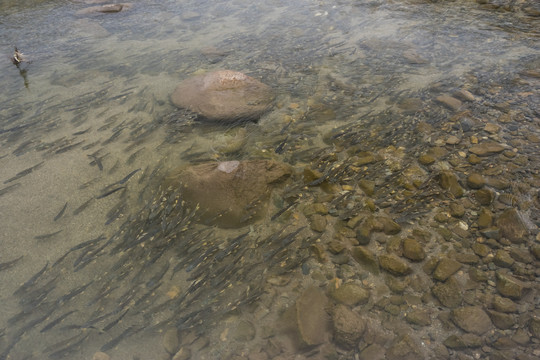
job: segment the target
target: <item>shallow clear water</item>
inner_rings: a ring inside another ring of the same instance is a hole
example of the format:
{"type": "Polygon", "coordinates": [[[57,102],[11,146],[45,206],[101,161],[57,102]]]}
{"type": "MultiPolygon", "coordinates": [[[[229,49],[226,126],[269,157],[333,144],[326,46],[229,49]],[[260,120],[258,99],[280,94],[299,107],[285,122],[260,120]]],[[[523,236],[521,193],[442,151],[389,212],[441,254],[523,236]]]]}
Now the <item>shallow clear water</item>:
{"type": "MultiPolygon", "coordinates": [[[[23,257],[8,269],[1,271],[0,352],[12,359],[55,357],[88,359],[101,347],[116,358],[155,358],[162,353],[161,332],[168,326],[182,327],[182,321],[199,336],[222,336],[232,309],[253,306],[267,290],[254,286],[260,279],[281,274],[284,268],[300,277],[309,257],[308,244],[318,238],[294,215],[271,218],[272,214],[307,195],[300,176],[306,165],[334,175],[328,161],[336,156],[346,163],[347,152],[387,149],[386,169],[365,169],[366,174],[404,170],[425,148],[415,127],[420,121],[441,127],[454,113],[432,101],[437,95],[469,88],[486,88],[485,100],[496,91],[513,93],[511,76],[539,66],[539,21],[523,14],[482,9],[475,2],[357,1],[182,1],[160,0],[134,2],[129,10],[108,14],[77,14],[91,5],[72,1],[4,2],[0,7],[0,182],[1,264],[23,257]],[[267,219],[240,230],[224,230],[187,222],[175,227],[179,238],[165,236],[147,252],[123,247],[127,232],[134,238],[159,226],[146,213],[152,201],[160,198],[161,178],[174,168],[191,163],[259,158],[280,160],[293,166],[299,176],[273,195],[267,219]],[[234,127],[200,123],[192,115],[175,108],[168,98],[180,81],[194,74],[226,68],[243,72],[271,86],[277,94],[275,107],[257,122],[234,127]],[[279,261],[247,264],[249,255],[264,262],[276,241],[297,230],[295,247],[279,261]],[[196,268],[200,261],[210,273],[233,267],[230,278],[211,281],[198,273],[203,290],[195,289],[186,267],[196,268]],[[90,247],[96,258],[79,271],[77,250],[57,262],[72,247],[103,235],[103,240],[90,247]],[[23,301],[12,293],[48,263],[38,291],[23,301]],[[209,264],[204,248],[230,249],[231,259],[209,264]],[[118,192],[99,198],[137,168],[141,169],[118,192]],[[29,59],[18,68],[9,61],[15,46],[29,59]],[[41,333],[47,323],[69,312],[64,323],[41,333]],[[115,312],[104,321],[78,328],[70,325],[83,324],[108,312],[115,312]],[[168,305],[185,307],[185,311],[152,307],[171,299],[168,305]],[[151,280],[165,270],[166,275],[157,285],[151,280]],[[61,297],[89,284],[67,300],[61,297]],[[106,254],[98,248],[110,239],[106,254]],[[248,250],[238,250],[234,241],[240,241],[248,250]],[[168,245],[171,240],[183,243],[179,248],[168,245]],[[228,151],[241,138],[241,148],[228,151]],[[233,266],[247,261],[245,271],[233,266]],[[71,342],[58,343],[75,335],[71,342]]],[[[210,358],[219,358],[234,346],[225,341],[208,345],[210,358]]],[[[532,95],[510,106],[538,106],[538,93],[532,95]]],[[[491,107],[479,105],[474,111],[489,117],[491,107]]],[[[394,190],[390,182],[381,192],[390,198],[394,190]]],[[[340,217],[352,207],[335,205],[340,217]]]]}

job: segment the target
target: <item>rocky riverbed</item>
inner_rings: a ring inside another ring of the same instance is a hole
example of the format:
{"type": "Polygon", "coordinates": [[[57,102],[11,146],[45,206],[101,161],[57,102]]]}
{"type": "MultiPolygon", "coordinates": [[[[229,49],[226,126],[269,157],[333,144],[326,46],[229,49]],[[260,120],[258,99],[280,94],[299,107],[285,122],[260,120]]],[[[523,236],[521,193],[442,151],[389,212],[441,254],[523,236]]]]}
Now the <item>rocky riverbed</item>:
{"type": "MultiPolygon", "coordinates": [[[[34,61],[17,70],[7,59],[9,92],[2,91],[0,140],[2,227],[4,235],[0,266],[3,305],[0,317],[0,359],[455,359],[534,359],[540,357],[539,265],[540,261],[540,71],[536,1],[386,1],[343,3],[253,5],[240,0],[227,4],[161,4],[159,9],[135,3],[128,11],[84,12],[101,4],[77,2],[59,11],[52,2],[43,9],[69,14],[55,26],[76,29],[76,45],[47,43],[52,50],[62,49],[67,65],[19,46],[34,61]],[[204,121],[214,116],[182,103],[179,110],[169,101],[180,83],[225,69],[240,71],[273,96],[245,122],[229,124],[204,121]]],[[[57,29],[41,27],[51,40],[57,29]]],[[[23,14],[7,19],[18,25],[23,14]]],[[[12,39],[17,32],[0,27],[12,39]]]]}

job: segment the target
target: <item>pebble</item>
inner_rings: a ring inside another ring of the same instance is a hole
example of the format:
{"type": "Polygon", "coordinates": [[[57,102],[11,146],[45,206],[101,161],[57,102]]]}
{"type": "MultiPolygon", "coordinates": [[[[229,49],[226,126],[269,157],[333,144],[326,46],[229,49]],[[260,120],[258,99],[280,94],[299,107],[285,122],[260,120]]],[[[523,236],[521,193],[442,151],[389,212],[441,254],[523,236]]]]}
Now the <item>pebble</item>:
{"type": "Polygon", "coordinates": [[[362,246],[357,246],[352,248],[352,255],[355,260],[367,270],[375,275],[379,275],[379,263],[376,255],[370,250],[366,247],[362,246]]]}
{"type": "Polygon", "coordinates": [[[508,298],[495,295],[493,299],[492,305],[495,310],[500,312],[509,313],[516,312],[517,310],[517,306],[515,302],[508,298]]]}
{"type": "Polygon", "coordinates": [[[165,331],[163,338],[163,345],[165,349],[169,354],[173,355],[178,351],[179,341],[178,332],[176,328],[171,328],[165,331]]]}
{"type": "Polygon", "coordinates": [[[470,348],[476,348],[482,346],[483,341],[481,337],[477,335],[473,334],[465,334],[461,335],[451,335],[443,342],[445,346],[451,349],[457,349],[455,350],[470,348]]]}
{"type": "Polygon", "coordinates": [[[478,335],[481,335],[488,331],[492,327],[492,323],[488,315],[481,307],[477,306],[466,306],[452,310],[452,318],[455,324],[465,331],[478,335]]]}
{"type": "Polygon", "coordinates": [[[460,287],[457,281],[454,277],[450,277],[446,282],[442,283],[435,284],[432,289],[432,291],[435,296],[441,303],[443,305],[450,308],[454,308],[460,305],[462,301],[462,292],[460,287]]]}
{"type": "Polygon", "coordinates": [[[450,212],[451,216],[458,218],[462,218],[465,213],[465,208],[461,202],[456,201],[451,203],[450,202],[449,208],[450,206],[450,212]]]}
{"type": "Polygon", "coordinates": [[[502,267],[509,268],[513,265],[514,261],[514,260],[507,251],[500,249],[498,250],[497,250],[494,259],[493,257],[493,261],[497,266],[502,267]]]}
{"type": "Polygon", "coordinates": [[[321,233],[325,231],[326,229],[327,222],[326,217],[318,214],[314,214],[311,218],[310,226],[313,231],[319,232],[321,233]]]}
{"type": "Polygon", "coordinates": [[[253,340],[255,338],[256,332],[255,326],[249,321],[245,320],[240,320],[237,325],[233,335],[234,339],[241,342],[245,342],[253,340]]]}
{"type": "Polygon", "coordinates": [[[414,238],[407,238],[403,240],[403,255],[410,260],[415,261],[421,261],[425,259],[426,255],[422,245],[414,238]]]}
{"type": "Polygon", "coordinates": [[[487,228],[491,226],[493,221],[493,213],[489,210],[486,208],[482,208],[482,210],[481,210],[477,221],[479,228],[484,229],[482,228],[487,228]]]}
{"type": "Polygon", "coordinates": [[[484,132],[485,131],[491,134],[495,134],[499,132],[501,129],[501,127],[497,125],[492,123],[488,123],[484,128],[484,132]]]}
{"type": "Polygon", "coordinates": [[[507,297],[511,299],[521,299],[530,286],[508,274],[501,271],[496,272],[496,287],[499,293],[503,296],[507,297]]]}
{"type": "Polygon", "coordinates": [[[534,316],[530,319],[529,328],[529,329],[532,335],[538,339],[540,339],[540,317],[536,316],[534,316]]]}
{"type": "Polygon", "coordinates": [[[433,276],[436,280],[443,281],[447,280],[451,276],[455,273],[461,268],[462,264],[455,260],[446,257],[441,259],[438,264],[434,271],[433,276]]]}
{"type": "Polygon", "coordinates": [[[333,312],[333,322],[335,341],[340,345],[347,349],[352,349],[356,347],[366,328],[365,320],[356,313],[344,305],[337,305],[333,312]]]}
{"type": "Polygon", "coordinates": [[[477,145],[473,145],[473,146],[469,148],[469,152],[481,157],[490,156],[495,154],[500,153],[505,150],[505,147],[498,143],[494,142],[484,142],[482,143],[477,145]]]}
{"type": "Polygon", "coordinates": [[[487,310],[491,320],[496,327],[502,330],[504,330],[509,329],[513,327],[515,323],[515,319],[513,315],[507,313],[503,313],[491,310],[487,310]]]}
{"type": "Polygon", "coordinates": [[[327,336],[327,323],[328,321],[325,309],[328,300],[325,294],[319,289],[313,286],[305,290],[297,300],[296,303],[296,320],[298,328],[302,341],[308,346],[320,344],[324,342],[327,336]]]}
{"type": "Polygon", "coordinates": [[[375,343],[368,346],[364,349],[361,352],[359,356],[359,360],[385,360],[386,358],[386,349],[382,346],[376,343],[375,343]]]}
{"type": "Polygon", "coordinates": [[[358,186],[363,190],[366,195],[371,196],[375,193],[375,182],[370,180],[363,179],[358,182],[358,186]]]}
{"type": "Polygon", "coordinates": [[[110,356],[107,354],[103,352],[97,352],[93,354],[92,360],[110,360],[110,356]]]}
{"type": "Polygon", "coordinates": [[[455,145],[459,144],[460,140],[459,138],[453,135],[449,137],[448,137],[446,141],[446,144],[451,145],[455,145]]]}
{"type": "Polygon", "coordinates": [[[379,256],[379,263],[381,267],[393,275],[402,276],[409,274],[413,271],[403,260],[392,254],[384,254],[379,256]]]}
{"type": "Polygon", "coordinates": [[[486,245],[481,243],[476,242],[476,243],[472,245],[472,249],[474,252],[476,254],[481,257],[483,257],[487,256],[490,252],[490,248],[486,245]]]}
{"type": "Polygon", "coordinates": [[[526,235],[528,234],[528,230],[524,222],[520,213],[515,208],[511,208],[504,211],[499,217],[497,221],[497,226],[499,227],[501,235],[509,240],[513,243],[521,243],[526,241],[526,235]]]}
{"type": "Polygon", "coordinates": [[[419,341],[414,338],[411,334],[405,334],[395,339],[387,350],[386,355],[386,359],[391,360],[416,359],[425,359],[425,356],[422,351],[422,347],[420,346],[419,341]]]}
{"type": "Polygon", "coordinates": [[[368,302],[370,295],[369,291],[358,285],[354,283],[347,283],[340,286],[336,289],[335,286],[331,287],[330,296],[335,300],[346,305],[355,306],[360,304],[364,304],[368,302]]]}
{"type": "Polygon", "coordinates": [[[456,111],[462,106],[462,102],[459,100],[449,95],[440,95],[442,96],[438,96],[435,100],[446,107],[451,110],[456,111]]]}
{"type": "Polygon", "coordinates": [[[482,175],[477,173],[471,173],[467,178],[467,184],[470,188],[474,189],[478,189],[482,188],[485,184],[485,181],[482,175]]]}
{"type": "Polygon", "coordinates": [[[464,89],[461,89],[453,94],[453,96],[464,101],[475,101],[476,99],[474,95],[469,91],[464,89]]]}
{"type": "Polygon", "coordinates": [[[429,312],[426,310],[415,309],[410,311],[406,314],[405,319],[407,322],[412,324],[422,326],[426,326],[431,325],[431,320],[429,312]]]}
{"type": "Polygon", "coordinates": [[[491,204],[493,200],[493,194],[491,190],[487,189],[478,189],[474,194],[475,199],[482,205],[487,206],[491,204]]]}
{"type": "Polygon", "coordinates": [[[454,173],[448,170],[445,170],[440,173],[439,183],[442,188],[451,192],[454,197],[458,198],[463,196],[464,192],[463,188],[459,184],[458,179],[454,173]]]}

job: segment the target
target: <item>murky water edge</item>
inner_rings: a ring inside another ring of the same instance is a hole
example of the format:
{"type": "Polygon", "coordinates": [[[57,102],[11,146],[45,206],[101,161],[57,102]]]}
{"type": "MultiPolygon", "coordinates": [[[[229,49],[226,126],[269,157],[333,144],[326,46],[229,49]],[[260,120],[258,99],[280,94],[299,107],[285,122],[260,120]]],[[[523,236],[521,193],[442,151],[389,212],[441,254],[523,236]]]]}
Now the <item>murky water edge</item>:
{"type": "Polygon", "coordinates": [[[155,358],[182,348],[196,358],[286,358],[315,356],[347,359],[374,349],[392,359],[402,350],[414,358],[459,353],[480,358],[538,354],[538,263],[540,68],[538,19],[522,11],[495,11],[472,2],[438,3],[377,1],[369,2],[208,2],[160,1],[136,4],[116,14],[76,14],[93,4],[64,1],[45,1],[38,4],[2,5],[0,16],[2,88],[0,92],[0,214],[2,234],[1,270],[0,354],[8,359],[59,358],[89,359],[100,349],[115,358],[155,358]],[[275,191],[265,220],[238,230],[224,230],[196,223],[197,213],[182,205],[181,194],[162,187],[164,176],[178,166],[207,162],[246,159],[274,159],[292,165],[296,173],[284,187],[275,191]],[[276,107],[257,122],[234,127],[200,123],[193,114],[175,108],[168,99],[178,83],[191,75],[217,69],[231,69],[244,72],[271,86],[277,93],[276,107]],[[313,320],[323,337],[306,335],[301,315],[288,314],[313,311],[303,300],[312,285],[324,294],[328,319],[313,320]],[[491,317],[484,332],[461,322],[458,309],[480,308],[491,317]],[[337,323],[337,312],[360,314],[363,328],[344,334],[337,323]],[[514,301],[519,310],[506,312],[491,304],[497,296],[514,301]],[[15,67],[9,60],[16,45],[30,61],[15,67]],[[180,335],[180,344],[163,345],[163,334],[174,328],[180,335]],[[459,268],[447,276],[435,271],[445,258],[459,268]],[[517,210],[517,228],[507,229],[504,220],[511,209],[517,210]],[[504,292],[500,284],[508,275],[520,294],[504,292]],[[341,284],[352,284],[355,294],[335,295],[341,284]],[[422,249],[409,254],[412,238],[422,249]],[[482,177],[481,185],[469,179],[472,173],[482,177]],[[440,294],[460,292],[458,300],[440,294]]]}

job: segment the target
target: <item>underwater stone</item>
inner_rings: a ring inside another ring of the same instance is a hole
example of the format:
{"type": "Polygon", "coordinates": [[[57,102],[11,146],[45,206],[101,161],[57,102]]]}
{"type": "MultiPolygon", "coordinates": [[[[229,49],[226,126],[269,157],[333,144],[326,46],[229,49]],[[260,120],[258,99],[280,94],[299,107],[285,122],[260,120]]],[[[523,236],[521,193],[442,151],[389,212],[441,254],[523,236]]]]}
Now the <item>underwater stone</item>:
{"type": "Polygon", "coordinates": [[[248,224],[263,216],[267,201],[274,186],[283,181],[292,174],[292,170],[288,165],[269,160],[248,160],[244,161],[213,162],[195,165],[175,170],[165,180],[165,187],[172,187],[180,190],[183,199],[191,208],[200,207],[201,221],[211,223],[226,228],[237,228],[248,224]]]}
{"type": "Polygon", "coordinates": [[[239,72],[228,70],[222,70],[187,78],[179,84],[171,96],[171,101],[178,107],[187,109],[198,114],[203,118],[210,121],[232,122],[256,120],[263,114],[270,109],[274,99],[274,95],[271,88],[255,79],[239,72]]]}

